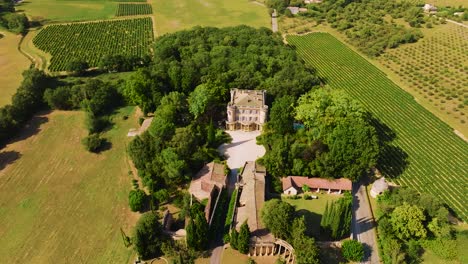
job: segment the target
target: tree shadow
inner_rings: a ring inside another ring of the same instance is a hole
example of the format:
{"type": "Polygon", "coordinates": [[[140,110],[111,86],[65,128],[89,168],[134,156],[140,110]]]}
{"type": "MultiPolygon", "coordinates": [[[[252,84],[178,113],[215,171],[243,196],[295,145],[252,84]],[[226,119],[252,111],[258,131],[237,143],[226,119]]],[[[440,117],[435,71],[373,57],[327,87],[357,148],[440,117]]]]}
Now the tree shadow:
{"type": "Polygon", "coordinates": [[[296,211],[296,217],[300,217],[304,216],[306,227],[306,235],[315,237],[315,238],[319,240],[323,240],[326,238],[322,235],[320,231],[320,224],[322,216],[318,214],[304,209],[301,209],[296,211]]]}
{"type": "Polygon", "coordinates": [[[4,152],[0,152],[0,171],[2,170],[8,165],[13,163],[22,156],[21,153],[20,153],[16,151],[2,151],[4,152]]]}
{"type": "Polygon", "coordinates": [[[109,150],[112,148],[112,143],[106,139],[105,139],[103,143],[102,143],[100,148],[99,149],[99,153],[109,150]]]}
{"type": "Polygon", "coordinates": [[[28,121],[22,126],[18,129],[19,133],[11,138],[12,139],[0,143],[0,148],[2,148],[9,144],[20,141],[24,140],[39,133],[41,130],[40,128],[42,124],[46,123],[49,119],[46,115],[50,113],[50,111],[43,111],[38,114],[35,115],[28,121]]]}
{"type": "Polygon", "coordinates": [[[377,162],[377,167],[383,175],[387,177],[392,179],[397,178],[405,171],[409,164],[408,158],[408,154],[404,150],[399,147],[394,145],[393,142],[397,138],[397,134],[389,127],[378,119],[374,117],[370,117],[371,121],[377,132],[378,139],[380,147],[380,153],[377,162]]]}
{"type": "Polygon", "coordinates": [[[373,250],[371,246],[370,246],[366,243],[362,243],[364,250],[364,256],[362,262],[365,262],[370,261],[370,257],[372,253],[377,254],[379,253],[377,252],[372,252],[373,250]]]}
{"type": "Polygon", "coordinates": [[[345,263],[346,263],[346,261],[342,255],[342,251],[341,248],[333,244],[323,244],[318,243],[319,246],[321,250],[319,252],[320,263],[334,264],[345,263]]]}

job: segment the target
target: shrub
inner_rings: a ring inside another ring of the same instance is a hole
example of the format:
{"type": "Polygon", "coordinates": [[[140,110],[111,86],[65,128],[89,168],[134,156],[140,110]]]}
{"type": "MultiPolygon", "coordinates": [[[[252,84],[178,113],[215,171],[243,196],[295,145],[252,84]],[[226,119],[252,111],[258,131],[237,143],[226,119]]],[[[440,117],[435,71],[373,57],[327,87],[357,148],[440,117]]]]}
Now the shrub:
{"type": "Polygon", "coordinates": [[[143,209],[144,204],[146,197],[146,196],[145,192],[140,189],[136,189],[138,190],[131,190],[129,194],[129,204],[130,208],[133,212],[140,211],[143,209]]]}
{"type": "Polygon", "coordinates": [[[86,61],[78,60],[74,59],[76,60],[73,60],[68,63],[67,62],[66,69],[67,71],[73,73],[74,75],[79,76],[83,75],[89,67],[88,63],[86,61]]]}
{"type": "Polygon", "coordinates": [[[229,206],[225,222],[225,233],[227,233],[229,232],[229,228],[231,224],[231,220],[233,215],[235,206],[237,201],[236,200],[238,189],[235,189],[232,194],[230,199],[229,206]]]}
{"type": "Polygon", "coordinates": [[[342,249],[343,257],[349,261],[360,261],[363,259],[364,255],[364,249],[363,245],[359,242],[355,240],[346,240],[342,245],[342,249]]]}
{"type": "Polygon", "coordinates": [[[99,134],[92,134],[82,139],[82,142],[86,149],[87,150],[90,152],[94,152],[95,153],[99,152],[102,146],[105,142],[105,139],[100,137],[99,134]]]}

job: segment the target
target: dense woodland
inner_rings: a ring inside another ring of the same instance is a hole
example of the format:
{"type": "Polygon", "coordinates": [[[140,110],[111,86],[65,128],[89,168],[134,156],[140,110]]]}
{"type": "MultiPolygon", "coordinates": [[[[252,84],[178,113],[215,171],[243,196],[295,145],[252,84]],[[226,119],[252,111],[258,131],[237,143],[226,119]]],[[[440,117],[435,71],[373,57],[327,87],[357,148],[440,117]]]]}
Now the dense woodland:
{"type": "Polygon", "coordinates": [[[432,196],[428,194],[420,194],[413,189],[403,188],[399,188],[386,192],[378,198],[378,231],[380,251],[384,263],[420,263],[422,254],[425,249],[429,249],[441,258],[448,261],[457,259],[459,250],[456,239],[467,239],[468,235],[466,230],[458,234],[449,221],[449,212],[442,203],[432,196]]]}
{"type": "Polygon", "coordinates": [[[380,145],[375,129],[371,123],[371,117],[357,101],[353,100],[342,91],[320,88],[305,94],[295,101],[293,97],[285,96],[274,101],[270,114],[270,119],[263,134],[258,138],[258,142],[266,147],[266,155],[259,160],[266,166],[268,173],[275,178],[275,190],[281,192],[279,177],[291,175],[324,177],[329,178],[338,178],[345,177],[355,181],[359,180],[370,168],[376,164],[380,152],[380,145]],[[303,125],[303,128],[294,129],[293,122],[298,122],[303,125]]]}
{"type": "Polygon", "coordinates": [[[28,27],[28,21],[27,17],[23,14],[15,13],[14,1],[10,0],[0,0],[0,26],[4,27],[10,31],[16,33],[25,33],[28,27]]]}

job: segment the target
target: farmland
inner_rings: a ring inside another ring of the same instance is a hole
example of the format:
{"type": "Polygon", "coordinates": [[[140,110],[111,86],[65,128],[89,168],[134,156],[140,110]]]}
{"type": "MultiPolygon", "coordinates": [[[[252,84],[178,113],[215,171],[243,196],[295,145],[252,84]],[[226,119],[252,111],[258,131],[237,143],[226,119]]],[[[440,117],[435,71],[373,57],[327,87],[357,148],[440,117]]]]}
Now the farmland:
{"type": "Polygon", "coordinates": [[[27,69],[31,62],[23,55],[18,51],[17,46],[20,41],[21,37],[11,33],[3,32],[4,37],[0,39],[0,106],[3,106],[11,102],[11,96],[15,93],[21,82],[22,78],[22,72],[27,69]]]}
{"type": "Polygon", "coordinates": [[[97,66],[101,58],[106,55],[113,55],[117,54],[130,55],[141,57],[149,53],[149,47],[153,40],[152,22],[151,18],[137,18],[139,19],[117,20],[57,25],[52,25],[45,28],[33,39],[34,45],[40,49],[52,55],[49,68],[50,71],[63,71],[68,63],[73,60],[78,59],[87,61],[91,68],[97,66]]]}
{"type": "Polygon", "coordinates": [[[118,7],[117,11],[116,16],[128,16],[141,15],[145,15],[152,14],[152,6],[148,4],[119,4],[118,7]]]}
{"type": "Polygon", "coordinates": [[[255,27],[260,27],[262,26],[270,28],[270,18],[265,7],[246,0],[234,0],[230,1],[216,0],[203,0],[205,1],[193,0],[170,1],[162,0],[153,0],[152,2],[156,23],[156,29],[159,36],[167,33],[190,28],[197,25],[204,26],[211,26],[218,27],[233,26],[243,24],[255,27]]]}
{"type": "MultiPolygon", "coordinates": [[[[420,105],[408,94],[388,79],[385,74],[349,48],[327,33],[316,33],[303,36],[288,36],[287,41],[296,47],[297,51],[309,65],[317,69],[318,75],[324,79],[330,87],[344,90],[357,99],[378,119],[395,133],[391,148],[383,154],[383,161],[379,164],[385,174],[391,177],[399,184],[413,187],[419,191],[431,193],[445,202],[464,220],[468,219],[468,204],[465,185],[468,179],[468,144],[454,134],[451,128],[441,121],[420,105]]],[[[383,133],[385,127],[381,125],[377,128],[383,133]]],[[[393,132],[385,131],[387,135],[393,132]]]]}
{"type": "MultiPolygon", "coordinates": [[[[395,49],[389,49],[378,59],[386,68],[390,70],[414,93],[418,95],[418,99],[423,101],[432,106],[432,110],[439,112],[439,115],[445,115],[447,119],[452,119],[450,124],[454,123],[454,127],[465,127],[468,120],[468,44],[468,29],[456,25],[450,24],[441,25],[429,30],[425,30],[425,37],[416,43],[399,47],[395,49]]],[[[465,135],[467,131],[463,131],[465,135]]]]}
{"type": "Polygon", "coordinates": [[[30,1],[23,1],[18,5],[17,9],[25,11],[26,13],[32,20],[48,22],[56,22],[79,21],[90,20],[107,19],[112,18],[115,14],[117,9],[118,3],[113,1],[103,0],[34,0],[30,1]]]}
{"type": "Polygon", "coordinates": [[[6,146],[0,153],[1,168],[0,173],[0,247],[2,263],[24,262],[33,263],[52,263],[56,260],[66,263],[128,263],[133,252],[123,246],[120,231],[121,226],[128,233],[138,214],[130,212],[127,202],[127,194],[131,187],[125,148],[127,140],[126,134],[129,128],[134,127],[137,122],[132,113],[133,107],[121,109],[118,115],[114,117],[115,127],[104,135],[112,142],[112,148],[98,155],[87,152],[79,142],[87,133],[84,123],[85,112],[68,112],[58,111],[38,115],[29,123],[29,127],[19,135],[22,140],[6,146]],[[121,120],[124,114],[129,115],[128,120],[121,120]]]}

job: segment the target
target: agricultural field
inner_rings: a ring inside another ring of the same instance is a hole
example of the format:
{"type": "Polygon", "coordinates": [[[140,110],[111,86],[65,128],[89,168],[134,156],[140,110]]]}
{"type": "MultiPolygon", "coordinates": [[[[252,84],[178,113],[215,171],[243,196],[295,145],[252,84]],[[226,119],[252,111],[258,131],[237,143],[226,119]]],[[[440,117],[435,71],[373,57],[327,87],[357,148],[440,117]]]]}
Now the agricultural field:
{"type": "Polygon", "coordinates": [[[378,125],[378,129],[382,136],[388,140],[393,140],[384,153],[380,167],[382,172],[399,184],[412,187],[421,192],[431,193],[449,205],[464,221],[468,221],[468,198],[466,194],[466,183],[468,179],[468,144],[454,133],[451,128],[415,101],[414,98],[388,79],[384,73],[328,33],[315,33],[302,36],[288,36],[287,41],[296,47],[298,54],[303,57],[307,64],[315,68],[319,76],[323,78],[331,88],[343,89],[359,101],[383,124],[378,125]]]}
{"type": "Polygon", "coordinates": [[[103,56],[119,54],[126,55],[132,55],[141,57],[149,53],[151,44],[153,40],[153,35],[152,22],[151,18],[137,18],[139,19],[116,20],[95,22],[55,25],[48,26],[41,30],[33,40],[34,45],[38,48],[52,55],[48,69],[53,72],[65,70],[66,64],[73,60],[80,59],[87,61],[90,67],[96,67],[103,56]]]}
{"type": "Polygon", "coordinates": [[[178,1],[156,0],[152,0],[153,10],[155,17],[156,30],[159,36],[168,33],[190,28],[197,25],[219,27],[234,26],[244,24],[255,27],[266,27],[271,28],[271,19],[265,7],[260,4],[251,1],[243,0],[232,0],[228,1],[222,0],[182,0],[178,1]]]}
{"type": "Polygon", "coordinates": [[[117,9],[118,3],[113,1],[105,0],[32,0],[28,1],[23,1],[17,5],[17,10],[24,11],[31,20],[44,22],[48,23],[53,22],[61,22],[78,21],[93,20],[108,19],[114,17],[117,9]]]}
{"type": "Polygon", "coordinates": [[[103,135],[112,143],[112,148],[99,154],[93,154],[86,151],[80,142],[88,133],[85,127],[85,113],[76,111],[65,112],[61,111],[40,114],[33,118],[26,129],[19,135],[19,140],[2,149],[0,153],[0,226],[0,252],[2,263],[54,263],[57,259],[64,263],[129,263],[133,253],[131,249],[126,249],[122,241],[120,227],[128,234],[138,218],[138,213],[132,213],[128,207],[128,191],[132,188],[126,151],[128,129],[137,125],[137,118],[134,114],[134,107],[125,107],[114,118],[115,126],[103,135]],[[129,115],[128,120],[123,120],[122,115],[129,115]]]}
{"type": "Polygon", "coordinates": [[[117,11],[116,16],[126,16],[143,15],[147,15],[152,14],[152,6],[149,4],[119,4],[118,7],[117,11]]]}
{"type": "Polygon", "coordinates": [[[395,49],[389,49],[377,60],[392,72],[415,93],[419,94],[418,98],[433,106],[432,110],[438,111],[440,115],[446,115],[454,123],[466,128],[468,119],[468,29],[463,27],[448,23],[429,30],[425,30],[425,37],[416,43],[402,46],[395,49]]]}
{"type": "Polygon", "coordinates": [[[11,102],[11,97],[16,91],[20,84],[22,80],[22,72],[27,69],[31,62],[23,55],[18,51],[18,45],[21,39],[21,36],[6,32],[0,32],[4,36],[0,38],[0,107],[5,105],[11,102]]]}

